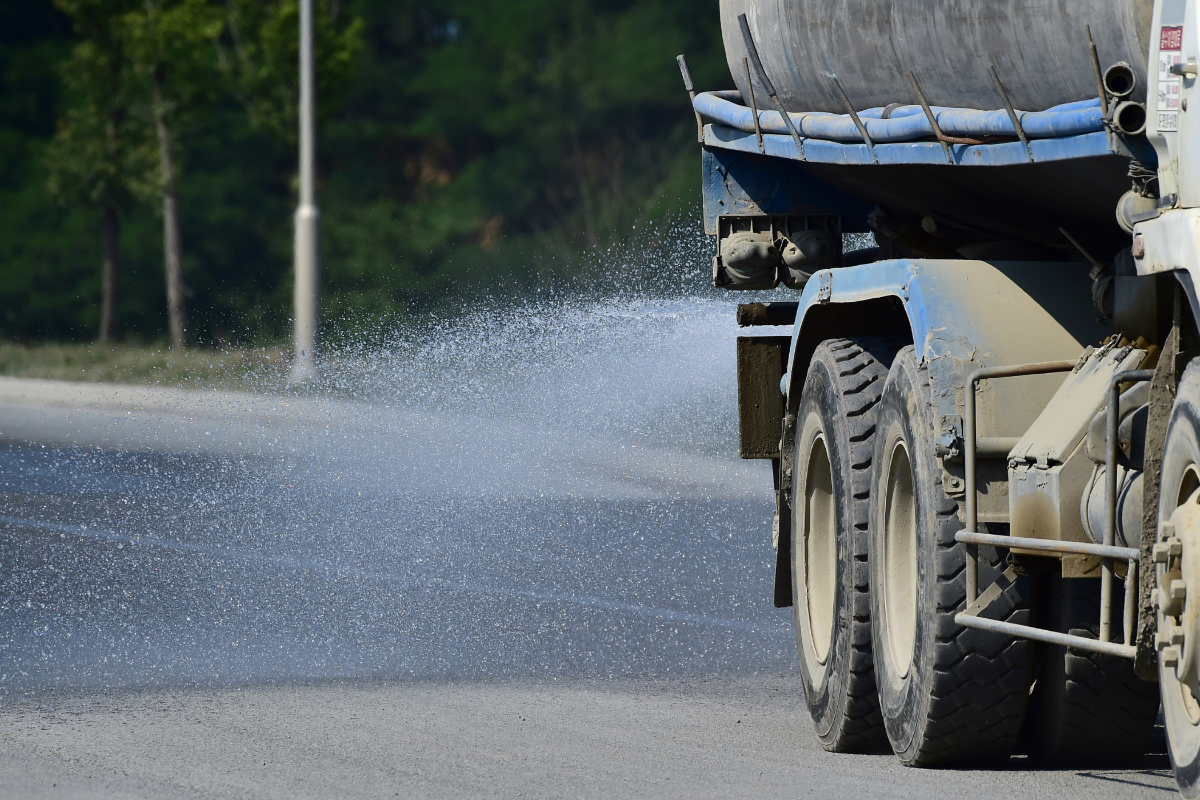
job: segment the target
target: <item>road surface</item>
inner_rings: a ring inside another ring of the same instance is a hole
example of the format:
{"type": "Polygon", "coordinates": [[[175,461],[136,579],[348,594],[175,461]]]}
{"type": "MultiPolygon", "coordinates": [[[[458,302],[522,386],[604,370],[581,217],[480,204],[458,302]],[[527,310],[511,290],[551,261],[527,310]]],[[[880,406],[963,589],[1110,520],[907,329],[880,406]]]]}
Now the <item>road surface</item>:
{"type": "Polygon", "coordinates": [[[826,755],[815,742],[796,678],[790,611],[771,608],[770,478],[763,464],[732,458],[732,333],[693,309],[666,327],[678,333],[678,347],[601,347],[567,379],[526,365],[479,402],[382,402],[379,397],[305,398],[0,380],[0,797],[221,797],[808,796],[1169,797],[1175,788],[1164,756],[1152,756],[1137,770],[1034,771],[1022,756],[992,772],[902,769],[891,755],[826,755]],[[696,348],[694,325],[715,339],[696,348]]]}

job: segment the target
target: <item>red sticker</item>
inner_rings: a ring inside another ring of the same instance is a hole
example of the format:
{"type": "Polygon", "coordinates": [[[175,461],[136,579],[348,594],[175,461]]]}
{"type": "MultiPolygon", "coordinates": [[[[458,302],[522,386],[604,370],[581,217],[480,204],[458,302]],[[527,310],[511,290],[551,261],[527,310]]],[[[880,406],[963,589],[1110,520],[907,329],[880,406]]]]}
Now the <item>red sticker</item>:
{"type": "Polygon", "coordinates": [[[1160,33],[1160,51],[1177,51],[1181,50],[1182,38],[1182,27],[1162,27],[1160,33]]]}

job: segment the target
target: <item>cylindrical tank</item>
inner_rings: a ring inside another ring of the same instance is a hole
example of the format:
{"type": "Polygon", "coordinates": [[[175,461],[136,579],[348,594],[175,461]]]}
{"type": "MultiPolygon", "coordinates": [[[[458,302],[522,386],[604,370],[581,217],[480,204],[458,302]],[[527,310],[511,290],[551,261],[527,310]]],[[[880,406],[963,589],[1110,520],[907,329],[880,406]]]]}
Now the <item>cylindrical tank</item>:
{"type": "MultiPolygon", "coordinates": [[[[1038,111],[1059,104],[1098,96],[1098,89],[1085,27],[1090,25],[1102,70],[1122,60],[1132,67],[1137,83],[1130,99],[1145,100],[1152,0],[721,0],[720,7],[724,43],[731,75],[748,106],[745,48],[737,16],[745,14],[766,72],[788,111],[823,111],[845,113],[845,106],[831,79],[835,74],[856,110],[896,103],[916,103],[907,75],[914,72],[930,105],[982,109],[1003,108],[988,69],[994,65],[1015,108],[1038,111]]],[[[758,106],[769,107],[764,88],[754,81],[758,106]]]]}

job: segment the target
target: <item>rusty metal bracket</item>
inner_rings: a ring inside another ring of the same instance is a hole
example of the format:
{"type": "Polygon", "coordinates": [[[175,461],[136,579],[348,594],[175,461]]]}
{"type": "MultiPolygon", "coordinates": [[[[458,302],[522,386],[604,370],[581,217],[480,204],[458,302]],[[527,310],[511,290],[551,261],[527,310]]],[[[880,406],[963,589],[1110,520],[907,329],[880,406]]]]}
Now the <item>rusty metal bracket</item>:
{"type": "Polygon", "coordinates": [[[1006,110],[1019,138],[1025,147],[1029,163],[1033,163],[1034,159],[1029,141],[1022,126],[1019,118],[997,73],[995,66],[993,65],[989,68],[996,88],[1000,95],[1004,103],[1006,110]]]}
{"type": "Polygon", "coordinates": [[[859,117],[839,81],[836,75],[832,75],[832,81],[840,95],[847,110],[849,115],[857,128],[870,153],[871,157],[873,163],[878,164],[879,162],[875,152],[873,141],[870,137],[864,124],[859,117]]]}
{"type": "Polygon", "coordinates": [[[750,62],[760,82],[767,91],[772,102],[785,124],[798,149],[798,157],[800,161],[806,161],[802,138],[782,104],[773,85],[767,75],[763,67],[749,27],[745,13],[737,17],[739,25],[750,62]]]}
{"type": "Polygon", "coordinates": [[[1102,70],[1098,56],[1098,52],[1091,33],[1090,24],[1085,26],[1090,52],[1090,56],[1096,79],[1103,117],[1107,118],[1109,111],[1109,107],[1107,93],[1104,86],[1102,70]]]}
{"type": "Polygon", "coordinates": [[[680,69],[685,88],[689,96],[691,102],[697,125],[697,141],[703,144],[704,138],[704,128],[703,121],[698,111],[695,110],[694,104],[696,96],[694,85],[684,55],[682,54],[677,56],[677,62],[680,69]]]}
{"type": "Polygon", "coordinates": [[[763,139],[753,84],[749,67],[748,58],[744,56],[743,64],[746,74],[748,85],[755,131],[758,147],[760,154],[765,154],[763,139]]]}

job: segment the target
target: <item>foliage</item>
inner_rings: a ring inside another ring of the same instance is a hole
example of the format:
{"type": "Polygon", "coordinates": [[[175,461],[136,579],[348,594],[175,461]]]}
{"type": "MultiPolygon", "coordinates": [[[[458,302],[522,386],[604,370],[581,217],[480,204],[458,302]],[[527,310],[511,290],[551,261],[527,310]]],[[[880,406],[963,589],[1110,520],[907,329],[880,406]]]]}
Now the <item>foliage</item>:
{"type": "Polygon", "coordinates": [[[118,18],[117,23],[127,38],[132,67],[145,84],[156,83],[163,86],[167,113],[177,123],[186,122],[188,114],[214,98],[218,90],[214,77],[215,41],[222,31],[223,23],[219,10],[205,0],[143,0],[118,18]]]}
{"type": "Polygon", "coordinates": [[[123,17],[135,8],[136,0],[56,0],[56,5],[74,18],[78,40],[61,69],[62,83],[72,101],[59,117],[56,133],[48,148],[49,190],[65,205],[89,207],[107,204],[117,207],[126,206],[135,189],[141,188],[152,160],[145,129],[129,116],[130,88],[123,17]]]}
{"type": "MultiPolygon", "coordinates": [[[[683,51],[701,87],[728,85],[714,0],[317,0],[319,206],[322,213],[322,264],[327,324],[333,329],[371,325],[443,304],[464,302],[473,293],[606,284],[611,251],[696,206],[698,179],[694,126],[673,57],[683,51]]],[[[271,342],[286,333],[290,290],[291,211],[295,203],[295,0],[172,0],[212,22],[190,47],[162,60],[172,70],[178,57],[204,77],[191,84],[206,95],[177,126],[185,176],[179,187],[188,285],[195,291],[191,327],[202,341],[271,342]]],[[[80,37],[60,15],[57,25],[25,26],[26,34],[0,43],[0,81],[19,84],[17,96],[0,96],[0,141],[16,136],[21,157],[9,159],[0,147],[0,218],[25,220],[15,242],[0,238],[0,298],[11,310],[0,316],[0,336],[88,336],[97,295],[98,233],[93,223],[47,202],[44,154],[56,120],[66,126],[80,93],[56,77],[80,37]],[[18,101],[38,110],[19,121],[3,109],[18,101]],[[24,313],[31,297],[43,297],[44,317],[24,313]]],[[[152,206],[132,206],[121,238],[131,275],[123,284],[126,333],[155,337],[162,334],[161,244],[152,206]]],[[[26,9],[49,5],[47,0],[25,0],[26,9]]]]}
{"type": "MultiPolygon", "coordinates": [[[[234,94],[245,107],[253,123],[290,143],[297,139],[299,90],[298,70],[299,48],[297,33],[299,22],[299,0],[227,0],[225,30],[218,52],[220,66],[234,94]]],[[[354,61],[362,47],[362,20],[354,19],[344,26],[338,26],[338,5],[317,2],[314,11],[314,62],[321,88],[317,101],[320,116],[325,117],[333,110],[351,81],[354,61]]]]}

